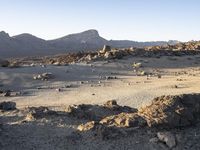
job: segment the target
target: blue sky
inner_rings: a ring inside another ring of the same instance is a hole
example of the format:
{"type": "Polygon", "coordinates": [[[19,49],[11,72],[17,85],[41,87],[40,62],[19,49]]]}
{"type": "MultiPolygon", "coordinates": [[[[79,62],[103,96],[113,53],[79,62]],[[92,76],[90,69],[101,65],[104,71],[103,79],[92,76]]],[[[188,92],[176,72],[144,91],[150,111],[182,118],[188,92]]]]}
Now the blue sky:
{"type": "Polygon", "coordinates": [[[66,35],[71,33],[75,33],[90,29],[97,29],[101,35],[107,39],[125,39],[141,41],[170,40],[179,40],[183,41],[196,40],[200,40],[200,0],[0,0],[0,29],[5,31],[12,35],[23,33],[30,33],[45,39],[52,39],[66,35]]]}

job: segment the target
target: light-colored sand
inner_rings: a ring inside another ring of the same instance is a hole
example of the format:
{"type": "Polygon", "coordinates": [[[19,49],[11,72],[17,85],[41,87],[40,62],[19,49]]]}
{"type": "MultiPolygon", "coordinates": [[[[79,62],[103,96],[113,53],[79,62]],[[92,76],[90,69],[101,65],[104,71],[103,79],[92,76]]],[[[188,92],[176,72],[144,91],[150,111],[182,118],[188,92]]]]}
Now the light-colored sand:
{"type": "Polygon", "coordinates": [[[200,73],[199,56],[187,56],[183,57],[173,57],[151,58],[126,58],[122,60],[118,60],[109,62],[96,62],[89,64],[74,64],[67,66],[47,66],[46,68],[39,66],[34,67],[10,68],[0,68],[0,82],[3,86],[0,88],[18,91],[22,91],[23,95],[16,97],[0,97],[0,101],[15,101],[18,107],[20,108],[28,106],[62,106],[72,104],[90,103],[101,104],[108,100],[114,99],[117,100],[120,105],[126,105],[134,107],[138,107],[151,101],[155,97],[167,94],[175,95],[182,93],[199,93],[200,89],[199,85],[200,79],[200,73]],[[163,78],[159,79],[155,76],[147,78],[147,76],[136,76],[132,67],[133,62],[141,62],[144,67],[140,69],[155,74],[161,74],[163,78]],[[34,74],[38,74],[50,71],[56,78],[48,81],[37,81],[32,78],[34,74]],[[105,76],[117,77],[117,79],[105,80],[105,76]],[[57,92],[55,88],[61,88],[62,92],[57,92]],[[68,85],[72,85],[72,88],[64,88],[68,85]],[[177,81],[177,79],[182,79],[182,81],[177,81]],[[80,83],[81,80],[84,83],[80,83]],[[176,85],[179,88],[175,88],[176,85]]]}

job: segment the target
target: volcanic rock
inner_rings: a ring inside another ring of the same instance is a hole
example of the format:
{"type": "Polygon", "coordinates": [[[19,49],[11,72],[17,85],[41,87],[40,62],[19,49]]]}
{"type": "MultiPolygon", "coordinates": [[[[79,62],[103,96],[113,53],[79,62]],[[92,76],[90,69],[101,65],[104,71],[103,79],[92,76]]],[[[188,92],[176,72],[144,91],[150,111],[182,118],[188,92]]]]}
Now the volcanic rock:
{"type": "Polygon", "coordinates": [[[27,113],[26,118],[25,116],[25,121],[31,121],[42,118],[49,115],[54,115],[58,114],[54,111],[50,110],[46,107],[42,107],[43,106],[39,107],[29,107],[26,109],[27,113]]]}
{"type": "Polygon", "coordinates": [[[108,126],[123,127],[142,127],[146,125],[146,121],[136,113],[121,113],[117,115],[109,116],[101,120],[100,123],[108,126]]]}
{"type": "Polygon", "coordinates": [[[198,94],[183,94],[185,95],[171,96],[164,96],[158,97],[153,100],[151,105],[144,107],[140,109],[138,114],[144,118],[147,122],[148,126],[152,127],[152,126],[173,127],[182,127],[191,125],[195,124],[198,119],[199,121],[200,115],[200,95],[198,94]]]}
{"type": "Polygon", "coordinates": [[[14,102],[9,101],[7,102],[1,102],[0,105],[0,109],[6,111],[11,110],[15,110],[16,108],[16,103],[14,102]]]}
{"type": "Polygon", "coordinates": [[[0,67],[8,67],[10,63],[8,62],[10,61],[0,59],[0,67]]]}
{"type": "Polygon", "coordinates": [[[78,118],[91,120],[98,121],[99,121],[104,118],[108,116],[120,114],[122,112],[135,112],[138,110],[125,106],[119,106],[116,101],[107,101],[103,106],[97,105],[87,105],[83,104],[79,105],[71,105],[67,107],[66,111],[71,115],[78,118]]]}

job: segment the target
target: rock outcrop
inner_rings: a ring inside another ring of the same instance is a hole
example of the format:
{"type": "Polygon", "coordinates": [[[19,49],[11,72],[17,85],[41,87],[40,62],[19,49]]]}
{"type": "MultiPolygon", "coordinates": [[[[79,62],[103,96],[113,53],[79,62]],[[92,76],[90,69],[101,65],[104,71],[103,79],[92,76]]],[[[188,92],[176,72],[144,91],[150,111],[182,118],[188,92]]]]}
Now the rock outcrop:
{"type": "Polygon", "coordinates": [[[119,106],[116,101],[112,101],[114,100],[106,102],[103,106],[97,105],[81,104],[83,105],[70,105],[66,110],[70,115],[78,118],[91,120],[94,121],[99,121],[104,118],[108,116],[115,115],[119,114],[123,112],[130,113],[136,112],[138,110],[125,106],[119,106]]]}
{"type": "Polygon", "coordinates": [[[181,127],[193,125],[197,121],[200,119],[200,95],[198,94],[184,94],[186,95],[170,96],[164,96],[158,97],[153,100],[151,105],[139,109],[139,113],[138,114],[144,118],[147,122],[148,126],[152,127],[156,126],[169,127],[181,127]]]}
{"type": "Polygon", "coordinates": [[[125,109],[125,107],[118,106],[115,101],[109,101],[105,104],[106,108],[100,109],[98,107],[94,107],[93,106],[94,110],[89,107],[79,108],[72,111],[75,116],[87,117],[87,119],[96,120],[92,122],[89,122],[84,125],[79,126],[79,131],[83,131],[92,129],[99,125],[107,127],[123,128],[140,127],[146,127],[144,126],[152,127],[173,128],[191,126],[198,122],[200,118],[200,94],[184,94],[186,95],[170,96],[163,96],[155,98],[150,105],[141,108],[137,111],[131,113],[131,108],[125,109]],[[102,114],[98,114],[100,112],[105,112],[102,114]],[[100,110],[97,114],[96,110],[100,110]],[[108,112],[107,109],[111,109],[108,112]],[[87,116],[82,116],[85,114],[87,116]]]}

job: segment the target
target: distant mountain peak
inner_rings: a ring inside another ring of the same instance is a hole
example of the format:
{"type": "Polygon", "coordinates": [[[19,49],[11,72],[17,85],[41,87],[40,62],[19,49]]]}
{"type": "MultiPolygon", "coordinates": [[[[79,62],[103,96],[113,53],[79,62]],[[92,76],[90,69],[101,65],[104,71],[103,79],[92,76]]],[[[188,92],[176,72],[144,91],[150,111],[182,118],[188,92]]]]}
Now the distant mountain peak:
{"type": "Polygon", "coordinates": [[[13,38],[23,40],[41,40],[46,41],[33,35],[28,33],[24,33],[22,34],[18,34],[20,35],[13,36],[13,38]]]}
{"type": "Polygon", "coordinates": [[[9,38],[9,34],[4,31],[0,31],[0,37],[5,38],[9,38]]]}
{"type": "Polygon", "coordinates": [[[84,37],[99,37],[100,36],[97,30],[93,29],[89,29],[91,30],[87,30],[79,33],[71,34],[65,37],[79,36],[84,37]]]}
{"type": "Polygon", "coordinates": [[[20,38],[18,37],[23,38],[35,37],[37,37],[33,35],[28,33],[24,33],[20,34],[12,37],[16,38],[20,38]]]}
{"type": "Polygon", "coordinates": [[[175,41],[171,41],[167,42],[163,41],[151,42],[141,42],[125,40],[112,40],[110,41],[105,39],[99,35],[98,31],[94,29],[92,29],[77,33],[71,34],[63,37],[52,40],[45,40],[28,33],[25,33],[18,35],[10,37],[9,34],[3,31],[0,32],[0,57],[4,58],[5,57],[14,57],[35,56],[41,56],[57,54],[65,53],[70,52],[87,51],[91,51],[100,49],[105,45],[109,45],[114,48],[138,47],[153,46],[158,45],[173,44],[177,42],[175,41]]]}
{"type": "Polygon", "coordinates": [[[97,36],[98,38],[99,34],[98,31],[94,29],[92,29],[79,33],[82,34],[87,34],[89,36],[97,36]]]}

